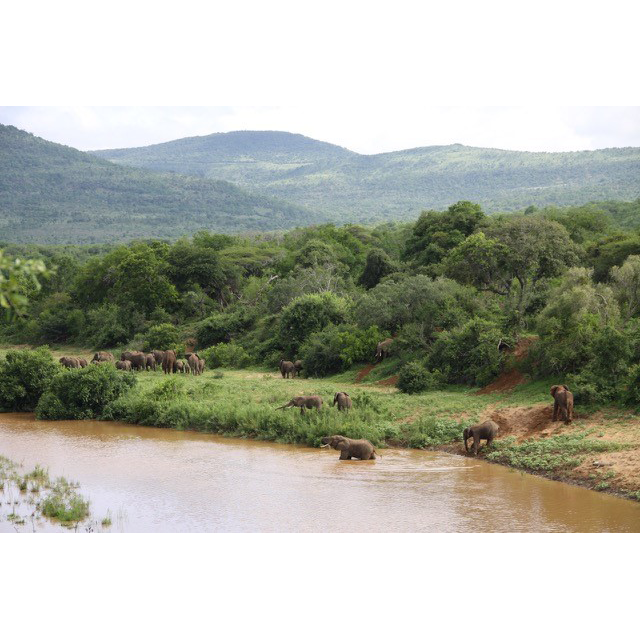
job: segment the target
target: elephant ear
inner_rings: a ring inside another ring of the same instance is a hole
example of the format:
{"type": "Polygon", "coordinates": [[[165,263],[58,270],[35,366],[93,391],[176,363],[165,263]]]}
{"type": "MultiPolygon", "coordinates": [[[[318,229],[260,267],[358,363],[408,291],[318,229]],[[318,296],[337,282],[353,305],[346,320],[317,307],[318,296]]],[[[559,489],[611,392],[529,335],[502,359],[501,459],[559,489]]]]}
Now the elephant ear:
{"type": "Polygon", "coordinates": [[[555,399],[555,395],[557,390],[559,386],[557,385],[553,385],[555,386],[552,386],[550,391],[553,398],[554,397],[555,399]]]}

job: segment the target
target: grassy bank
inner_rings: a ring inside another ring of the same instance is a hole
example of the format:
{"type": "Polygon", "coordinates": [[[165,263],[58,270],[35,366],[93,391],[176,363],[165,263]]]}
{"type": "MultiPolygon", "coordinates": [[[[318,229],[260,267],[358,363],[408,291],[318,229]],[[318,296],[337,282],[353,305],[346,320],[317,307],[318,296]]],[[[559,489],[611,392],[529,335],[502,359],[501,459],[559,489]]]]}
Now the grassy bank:
{"type": "Polygon", "coordinates": [[[523,384],[506,393],[478,394],[476,389],[457,387],[414,395],[400,394],[394,387],[376,382],[356,383],[358,369],[337,376],[321,379],[282,379],[279,374],[262,370],[210,371],[199,377],[177,375],[169,377],[157,372],[139,373],[137,387],[108,406],[104,418],[151,426],[193,430],[230,436],[319,446],[322,436],[337,433],[356,438],[367,438],[378,447],[391,446],[439,449],[458,454],[465,454],[461,438],[463,428],[482,419],[493,418],[502,428],[492,450],[482,450],[480,456],[490,461],[545,476],[640,500],[640,477],[632,470],[640,467],[640,450],[636,445],[636,435],[640,434],[640,420],[631,413],[613,408],[595,412],[578,410],[573,425],[551,422],[550,381],[542,381],[523,384]],[[308,411],[302,416],[298,409],[276,410],[295,395],[321,395],[325,403],[322,412],[308,411]],[[330,405],[336,391],[347,391],[354,401],[351,413],[340,413],[330,405]],[[625,471],[617,471],[618,458],[625,471]]]}

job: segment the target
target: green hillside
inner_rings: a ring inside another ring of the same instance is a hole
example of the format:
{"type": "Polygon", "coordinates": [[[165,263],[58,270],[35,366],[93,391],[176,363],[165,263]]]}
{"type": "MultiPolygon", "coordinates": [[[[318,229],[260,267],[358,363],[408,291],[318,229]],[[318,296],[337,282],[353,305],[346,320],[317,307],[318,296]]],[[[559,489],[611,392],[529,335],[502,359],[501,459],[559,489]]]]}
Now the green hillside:
{"type": "Polygon", "coordinates": [[[326,219],[304,208],[245,191],[228,182],[174,174],[169,175],[117,165],[89,154],[41,139],[11,126],[0,125],[0,241],[11,241],[47,243],[89,243],[119,241],[146,236],[173,238],[202,229],[230,232],[285,229],[326,219]]]}
{"type": "Polygon", "coordinates": [[[365,222],[391,218],[412,220],[424,209],[439,209],[459,200],[479,202],[487,212],[515,210],[529,206],[570,205],[597,200],[632,200],[640,196],[640,148],[622,148],[562,153],[537,153],[478,148],[459,145],[425,147],[375,155],[361,155],[333,145],[290,133],[246,131],[188,138],[141,148],[95,151],[95,155],[121,164],[159,171],[167,171],[230,181],[242,187],[331,214],[348,215],[348,220],[365,222]]]}

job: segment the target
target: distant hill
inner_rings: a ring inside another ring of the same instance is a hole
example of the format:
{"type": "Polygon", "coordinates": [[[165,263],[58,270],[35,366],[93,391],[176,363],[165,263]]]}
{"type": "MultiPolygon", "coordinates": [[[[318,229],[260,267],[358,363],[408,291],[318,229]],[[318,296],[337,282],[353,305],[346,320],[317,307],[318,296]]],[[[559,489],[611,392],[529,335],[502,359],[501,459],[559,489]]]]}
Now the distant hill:
{"type": "Polygon", "coordinates": [[[374,155],[361,155],[343,148],[295,134],[267,131],[243,131],[188,138],[141,148],[94,151],[95,155],[120,164],[159,171],[170,171],[188,175],[227,180],[247,189],[287,200],[329,215],[339,214],[346,221],[367,221],[414,218],[425,208],[441,209],[462,198],[480,203],[487,212],[508,211],[530,206],[569,205],[598,200],[632,200],[640,197],[640,148],[621,148],[561,153],[537,153],[468,147],[459,144],[427,147],[374,155]]]}
{"type": "Polygon", "coordinates": [[[5,242],[80,243],[120,241],[138,237],[159,237],[174,238],[203,228],[225,232],[286,229],[299,225],[311,224],[327,219],[308,209],[246,191],[228,182],[174,174],[169,175],[117,165],[84,152],[44,140],[11,126],[0,125],[0,240],[5,242]]]}

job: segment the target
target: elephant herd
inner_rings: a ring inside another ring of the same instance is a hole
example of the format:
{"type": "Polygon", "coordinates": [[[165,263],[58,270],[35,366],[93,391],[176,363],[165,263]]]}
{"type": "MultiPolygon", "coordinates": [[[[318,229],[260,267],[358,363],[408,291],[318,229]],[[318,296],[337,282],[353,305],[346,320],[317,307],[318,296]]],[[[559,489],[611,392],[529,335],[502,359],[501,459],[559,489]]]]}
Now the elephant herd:
{"type": "MultiPolygon", "coordinates": [[[[115,365],[117,369],[125,371],[156,371],[160,366],[165,374],[180,373],[198,375],[203,374],[205,367],[205,359],[200,357],[197,353],[188,353],[185,360],[178,360],[176,350],[169,350],[163,351],[155,350],[149,354],[139,351],[126,351],[122,352],[120,360],[116,361],[112,353],[102,351],[95,353],[91,361],[92,364],[110,363],[115,365]]],[[[64,356],[59,359],[60,364],[67,368],[82,368],[88,366],[87,360],[83,358],[64,356]]]]}

